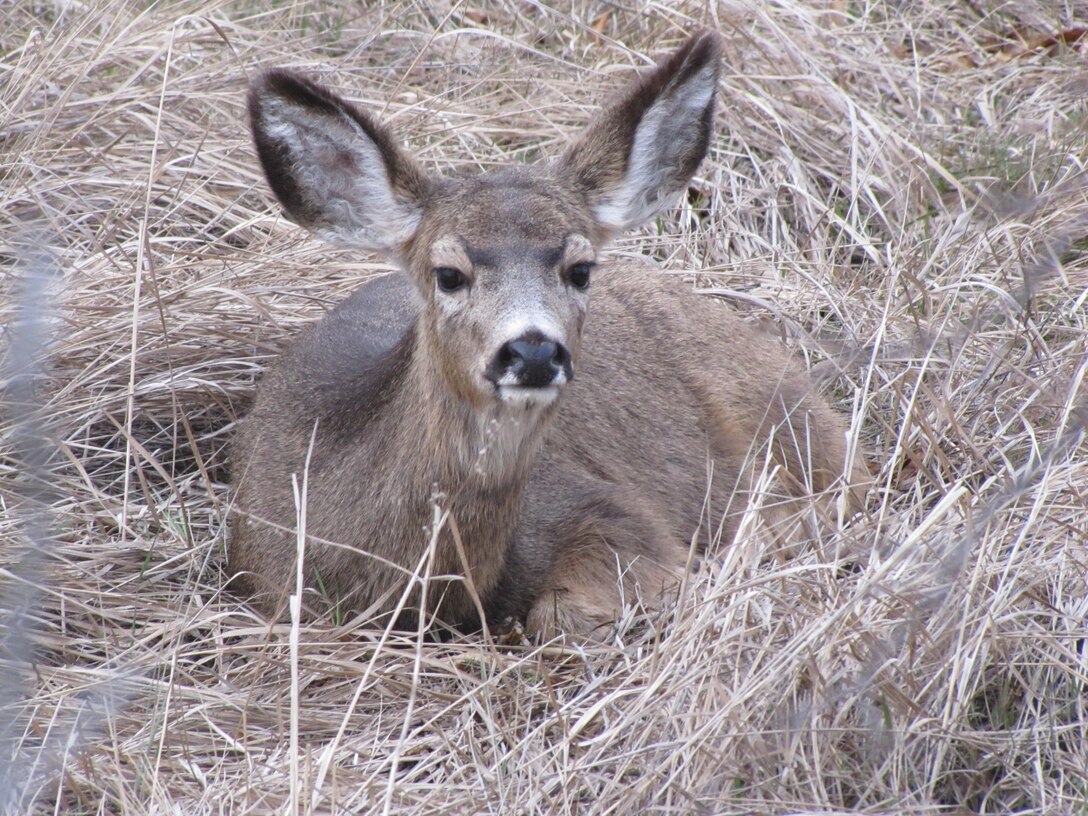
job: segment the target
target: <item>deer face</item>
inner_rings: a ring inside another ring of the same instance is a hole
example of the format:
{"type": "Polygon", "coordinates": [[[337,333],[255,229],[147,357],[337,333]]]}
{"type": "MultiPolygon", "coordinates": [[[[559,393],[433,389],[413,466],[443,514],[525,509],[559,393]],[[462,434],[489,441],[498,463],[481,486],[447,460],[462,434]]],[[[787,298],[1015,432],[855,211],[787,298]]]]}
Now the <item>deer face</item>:
{"type": "Polygon", "coordinates": [[[596,251],[586,234],[594,228],[567,193],[546,177],[524,171],[516,173],[507,171],[449,185],[435,193],[431,210],[422,220],[419,243],[409,252],[409,269],[425,297],[424,334],[435,343],[432,351],[448,389],[478,407],[492,400],[514,407],[539,407],[551,404],[574,375],[581,331],[587,308],[596,251]]]}

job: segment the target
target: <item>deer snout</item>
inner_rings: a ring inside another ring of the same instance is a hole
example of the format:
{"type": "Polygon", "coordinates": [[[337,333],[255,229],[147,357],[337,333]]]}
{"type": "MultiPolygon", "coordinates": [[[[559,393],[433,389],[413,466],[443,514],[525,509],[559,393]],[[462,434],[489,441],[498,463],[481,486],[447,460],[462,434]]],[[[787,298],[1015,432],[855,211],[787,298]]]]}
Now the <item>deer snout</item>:
{"type": "Polygon", "coordinates": [[[499,388],[506,387],[541,389],[565,384],[573,378],[571,355],[565,345],[540,335],[527,335],[504,343],[496,354],[487,372],[487,378],[499,388]]]}

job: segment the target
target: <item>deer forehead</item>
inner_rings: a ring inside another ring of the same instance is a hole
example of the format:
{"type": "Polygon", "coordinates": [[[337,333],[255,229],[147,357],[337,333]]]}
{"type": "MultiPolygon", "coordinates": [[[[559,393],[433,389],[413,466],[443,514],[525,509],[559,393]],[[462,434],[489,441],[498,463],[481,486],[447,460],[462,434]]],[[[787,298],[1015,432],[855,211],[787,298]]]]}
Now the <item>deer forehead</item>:
{"type": "Polygon", "coordinates": [[[430,208],[431,221],[443,232],[457,233],[467,244],[480,247],[495,243],[559,244],[568,233],[590,234],[593,224],[587,208],[567,186],[560,184],[539,168],[515,168],[494,171],[474,177],[453,180],[437,195],[430,208]]]}

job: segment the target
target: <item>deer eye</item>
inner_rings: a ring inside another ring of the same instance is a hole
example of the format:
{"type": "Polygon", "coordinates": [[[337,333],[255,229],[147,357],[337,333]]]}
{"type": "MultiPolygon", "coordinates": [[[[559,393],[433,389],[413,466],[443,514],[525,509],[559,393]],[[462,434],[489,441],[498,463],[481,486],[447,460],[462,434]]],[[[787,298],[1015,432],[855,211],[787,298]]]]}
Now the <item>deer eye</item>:
{"type": "Polygon", "coordinates": [[[590,262],[582,262],[571,265],[567,271],[567,279],[571,285],[580,290],[584,290],[588,288],[590,281],[590,274],[594,264],[590,262]]]}
{"type": "Polygon", "coordinates": [[[437,267],[432,270],[436,278],[439,289],[445,292],[454,292],[464,287],[467,283],[467,279],[461,271],[455,268],[449,267],[437,267]]]}

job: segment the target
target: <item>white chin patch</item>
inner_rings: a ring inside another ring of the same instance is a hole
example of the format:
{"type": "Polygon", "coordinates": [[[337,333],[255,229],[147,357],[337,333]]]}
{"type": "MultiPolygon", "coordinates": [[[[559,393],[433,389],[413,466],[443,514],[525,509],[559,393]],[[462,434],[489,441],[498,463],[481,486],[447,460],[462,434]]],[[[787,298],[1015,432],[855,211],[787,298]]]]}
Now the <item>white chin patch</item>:
{"type": "Polygon", "coordinates": [[[526,407],[543,407],[549,405],[557,399],[559,392],[559,385],[552,385],[541,387],[529,387],[514,385],[498,385],[497,392],[500,400],[504,403],[511,405],[518,405],[526,407]]]}

